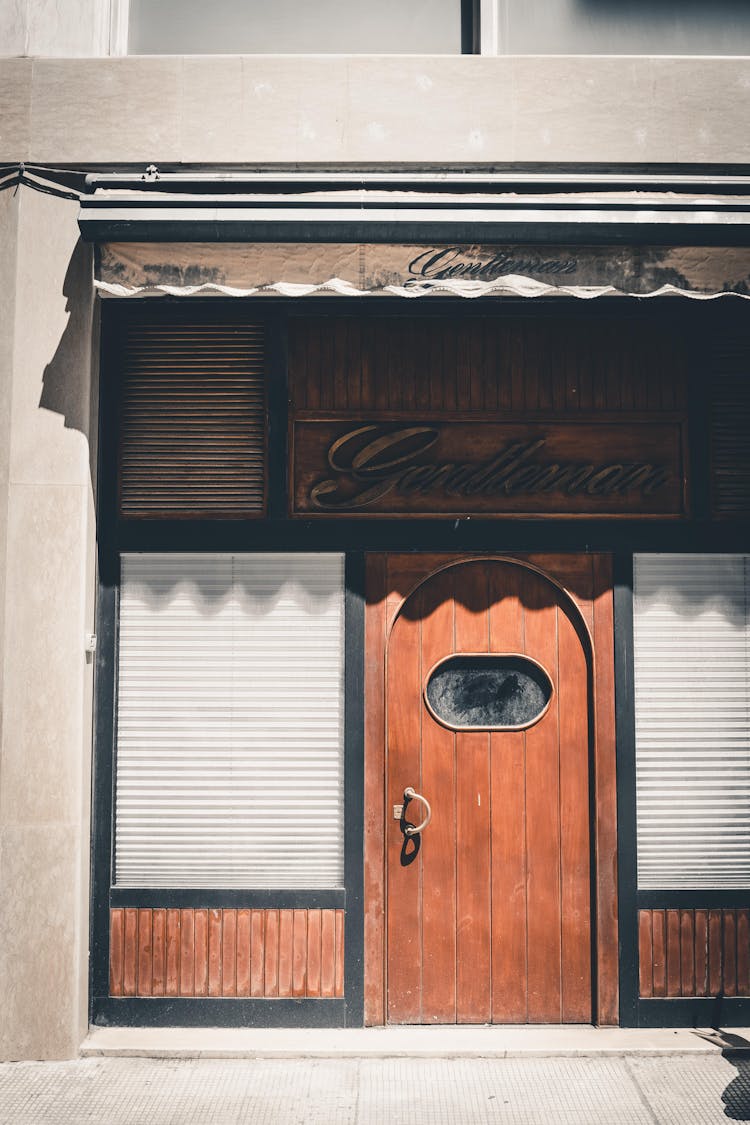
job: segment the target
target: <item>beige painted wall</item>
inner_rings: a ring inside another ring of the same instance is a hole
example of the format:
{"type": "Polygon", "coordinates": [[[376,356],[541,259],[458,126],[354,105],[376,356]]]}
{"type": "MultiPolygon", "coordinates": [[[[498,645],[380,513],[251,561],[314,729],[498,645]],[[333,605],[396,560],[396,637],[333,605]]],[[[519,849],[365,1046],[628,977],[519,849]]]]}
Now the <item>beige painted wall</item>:
{"type": "Polygon", "coordinates": [[[397,164],[416,161],[439,163],[577,162],[590,163],[741,163],[750,160],[750,58],[496,57],[139,57],[103,59],[0,59],[0,159],[69,164],[86,162],[274,164],[360,162],[397,164]]]}
{"type": "Polygon", "coordinates": [[[88,437],[92,415],[91,355],[94,336],[90,249],[78,241],[76,205],[24,190],[2,204],[15,210],[18,229],[15,307],[10,306],[13,342],[6,370],[10,393],[10,444],[5,446],[8,464],[4,607],[5,626],[0,763],[0,992],[3,998],[0,1058],[67,1058],[77,1053],[86,1023],[91,712],[92,667],[84,652],[85,631],[92,629],[93,535],[91,467],[88,437]]]}

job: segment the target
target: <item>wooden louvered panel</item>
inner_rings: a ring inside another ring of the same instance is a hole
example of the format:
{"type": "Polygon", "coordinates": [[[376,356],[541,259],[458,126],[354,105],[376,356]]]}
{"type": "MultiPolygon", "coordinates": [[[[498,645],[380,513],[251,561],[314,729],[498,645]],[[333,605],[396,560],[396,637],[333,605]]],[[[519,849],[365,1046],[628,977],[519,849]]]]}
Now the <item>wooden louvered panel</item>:
{"type": "Polygon", "coordinates": [[[712,491],[713,515],[719,518],[750,517],[750,394],[750,337],[739,337],[734,339],[723,339],[714,351],[711,390],[711,429],[712,491]]]}
{"type": "Polygon", "coordinates": [[[263,327],[258,324],[133,324],[124,331],[120,410],[119,483],[120,513],[123,518],[205,518],[236,519],[262,515],[265,509],[265,408],[263,327]]]}
{"type": "Polygon", "coordinates": [[[656,909],[639,911],[639,994],[642,998],[669,997],[750,996],[750,911],[746,909],[656,909]]]}

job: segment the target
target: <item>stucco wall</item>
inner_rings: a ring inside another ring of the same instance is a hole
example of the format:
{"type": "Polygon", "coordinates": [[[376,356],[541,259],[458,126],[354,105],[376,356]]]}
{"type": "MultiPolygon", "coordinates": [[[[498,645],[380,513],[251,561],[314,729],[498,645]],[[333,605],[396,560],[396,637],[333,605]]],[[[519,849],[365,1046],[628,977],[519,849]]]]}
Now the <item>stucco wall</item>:
{"type": "Polygon", "coordinates": [[[86,1023],[91,710],[91,669],[84,650],[85,631],[92,629],[93,537],[90,431],[93,398],[91,385],[92,321],[91,252],[77,240],[76,205],[24,190],[2,202],[15,210],[18,228],[15,303],[10,309],[12,348],[6,347],[6,394],[10,393],[10,443],[6,446],[8,466],[4,607],[5,624],[0,759],[0,990],[3,1000],[0,1041],[0,1058],[64,1058],[76,1054],[86,1023]]]}
{"type": "Polygon", "coordinates": [[[135,57],[115,59],[0,59],[0,158],[44,164],[85,162],[274,164],[359,162],[397,164],[416,161],[506,164],[510,162],[607,163],[741,163],[750,160],[750,58],[496,57],[135,57]]]}

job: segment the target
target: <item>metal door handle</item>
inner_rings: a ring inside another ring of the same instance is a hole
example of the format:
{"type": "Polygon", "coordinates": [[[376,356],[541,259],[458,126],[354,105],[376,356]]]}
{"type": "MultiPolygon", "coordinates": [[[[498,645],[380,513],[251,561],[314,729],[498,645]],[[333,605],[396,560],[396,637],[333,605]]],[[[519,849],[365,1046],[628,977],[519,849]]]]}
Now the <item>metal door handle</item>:
{"type": "Polygon", "coordinates": [[[427,799],[415,791],[413,787],[407,787],[404,791],[404,800],[405,804],[411,800],[417,800],[423,804],[426,812],[426,815],[422,823],[417,826],[408,825],[404,827],[404,833],[409,836],[413,836],[421,833],[430,823],[432,814],[431,807],[427,799]]]}

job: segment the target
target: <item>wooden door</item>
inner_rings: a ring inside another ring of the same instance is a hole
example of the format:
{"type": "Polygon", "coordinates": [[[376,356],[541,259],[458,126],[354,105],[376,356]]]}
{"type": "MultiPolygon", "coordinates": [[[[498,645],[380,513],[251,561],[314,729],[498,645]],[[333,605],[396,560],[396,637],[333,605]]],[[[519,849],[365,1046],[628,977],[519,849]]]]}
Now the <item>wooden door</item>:
{"type": "Polygon", "coordinates": [[[586,1023],[592,1021],[591,837],[589,779],[591,752],[590,645],[578,611],[563,590],[538,570],[513,561],[473,559],[442,567],[420,584],[405,600],[391,630],[386,652],[386,932],[387,1018],[390,1023],[586,1023]],[[541,667],[548,678],[548,703],[528,722],[437,716],[425,695],[433,670],[455,654],[490,654],[525,660],[541,667]],[[432,821],[419,837],[407,837],[403,826],[423,819],[419,800],[408,801],[401,821],[393,813],[410,785],[432,806],[432,821]]]}

